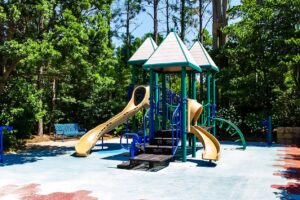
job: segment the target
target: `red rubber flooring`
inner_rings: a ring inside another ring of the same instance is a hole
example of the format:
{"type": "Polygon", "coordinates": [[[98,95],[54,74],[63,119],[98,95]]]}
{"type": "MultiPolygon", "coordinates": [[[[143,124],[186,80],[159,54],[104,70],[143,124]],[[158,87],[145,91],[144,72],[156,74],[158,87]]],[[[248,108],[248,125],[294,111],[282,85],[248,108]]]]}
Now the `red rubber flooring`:
{"type": "Polygon", "coordinates": [[[286,198],[289,199],[288,194],[295,195],[300,195],[300,148],[296,146],[289,146],[282,150],[278,150],[278,159],[276,160],[279,164],[273,165],[281,169],[279,171],[274,173],[275,176],[280,176],[286,178],[289,182],[285,185],[279,185],[275,184],[270,187],[275,188],[276,188],[282,191],[283,194],[286,194],[286,198]]]}

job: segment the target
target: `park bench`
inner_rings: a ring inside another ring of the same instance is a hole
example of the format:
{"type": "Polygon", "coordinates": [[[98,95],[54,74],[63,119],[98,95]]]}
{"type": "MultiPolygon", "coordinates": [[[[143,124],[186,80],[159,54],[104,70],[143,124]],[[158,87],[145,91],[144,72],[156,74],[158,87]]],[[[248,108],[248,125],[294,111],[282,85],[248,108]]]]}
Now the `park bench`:
{"type": "Polygon", "coordinates": [[[12,131],[13,129],[13,127],[11,126],[0,126],[0,163],[3,163],[3,130],[12,131]]]}
{"type": "Polygon", "coordinates": [[[81,129],[77,123],[69,123],[67,124],[54,124],[55,130],[55,141],[58,135],[60,135],[62,136],[62,141],[64,141],[64,137],[69,136],[81,136],[86,133],[86,129],[82,128],[81,129]]]}

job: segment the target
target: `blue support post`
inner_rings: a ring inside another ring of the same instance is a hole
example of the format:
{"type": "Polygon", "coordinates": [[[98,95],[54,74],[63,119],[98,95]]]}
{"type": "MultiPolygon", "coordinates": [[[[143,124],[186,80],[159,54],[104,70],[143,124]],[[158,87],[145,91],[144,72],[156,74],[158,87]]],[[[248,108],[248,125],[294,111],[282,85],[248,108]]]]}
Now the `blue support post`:
{"type": "Polygon", "coordinates": [[[3,163],[3,132],[1,126],[0,129],[0,163],[3,163]]]}
{"type": "Polygon", "coordinates": [[[268,123],[267,138],[267,142],[269,146],[272,145],[272,118],[270,115],[268,118],[268,123]]]}
{"type": "Polygon", "coordinates": [[[272,145],[272,117],[270,116],[266,119],[261,121],[261,122],[263,126],[266,130],[266,141],[267,145],[270,145],[268,146],[272,145]]]}
{"type": "Polygon", "coordinates": [[[4,151],[3,142],[3,133],[4,135],[3,130],[6,129],[8,131],[12,131],[13,129],[13,127],[11,126],[0,126],[0,163],[3,163],[3,149],[4,151]]]}

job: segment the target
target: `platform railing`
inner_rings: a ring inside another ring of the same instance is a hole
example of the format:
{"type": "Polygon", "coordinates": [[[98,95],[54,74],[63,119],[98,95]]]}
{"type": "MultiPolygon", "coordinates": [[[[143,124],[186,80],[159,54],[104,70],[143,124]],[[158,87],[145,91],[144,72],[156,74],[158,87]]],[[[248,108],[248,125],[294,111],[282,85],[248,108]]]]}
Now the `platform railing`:
{"type": "Polygon", "coordinates": [[[201,114],[200,121],[200,125],[202,126],[206,126],[208,121],[211,119],[211,116],[208,116],[208,108],[209,110],[211,105],[208,103],[204,105],[203,106],[203,102],[202,101],[203,109],[203,110],[201,114]]]}
{"type": "Polygon", "coordinates": [[[172,129],[172,153],[174,156],[176,152],[179,145],[179,138],[181,138],[180,135],[180,126],[181,118],[180,105],[179,103],[173,113],[172,118],[172,125],[171,123],[172,129]],[[175,143],[176,141],[176,145],[175,147],[175,143]],[[176,135],[176,139],[175,137],[176,135]]]}
{"type": "Polygon", "coordinates": [[[147,134],[147,126],[148,128],[147,122],[147,120],[149,124],[149,110],[151,109],[147,109],[143,117],[143,136],[144,140],[143,145],[145,150],[145,148],[147,141],[147,137],[148,139],[147,134]]]}

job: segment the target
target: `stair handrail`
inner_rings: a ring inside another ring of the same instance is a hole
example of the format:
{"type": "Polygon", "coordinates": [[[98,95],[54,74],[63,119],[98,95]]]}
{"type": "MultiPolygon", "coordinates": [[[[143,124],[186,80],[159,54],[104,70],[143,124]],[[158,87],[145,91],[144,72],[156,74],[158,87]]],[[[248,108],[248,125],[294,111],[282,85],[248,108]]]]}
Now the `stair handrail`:
{"type": "Polygon", "coordinates": [[[129,148],[129,141],[128,143],[129,136],[132,136],[132,142],[140,144],[139,139],[139,137],[137,133],[125,133],[121,135],[120,140],[120,144],[123,149],[129,150],[130,146],[129,148]],[[126,146],[127,144],[126,148],[122,143],[123,136],[124,137],[126,137],[126,146]]]}

